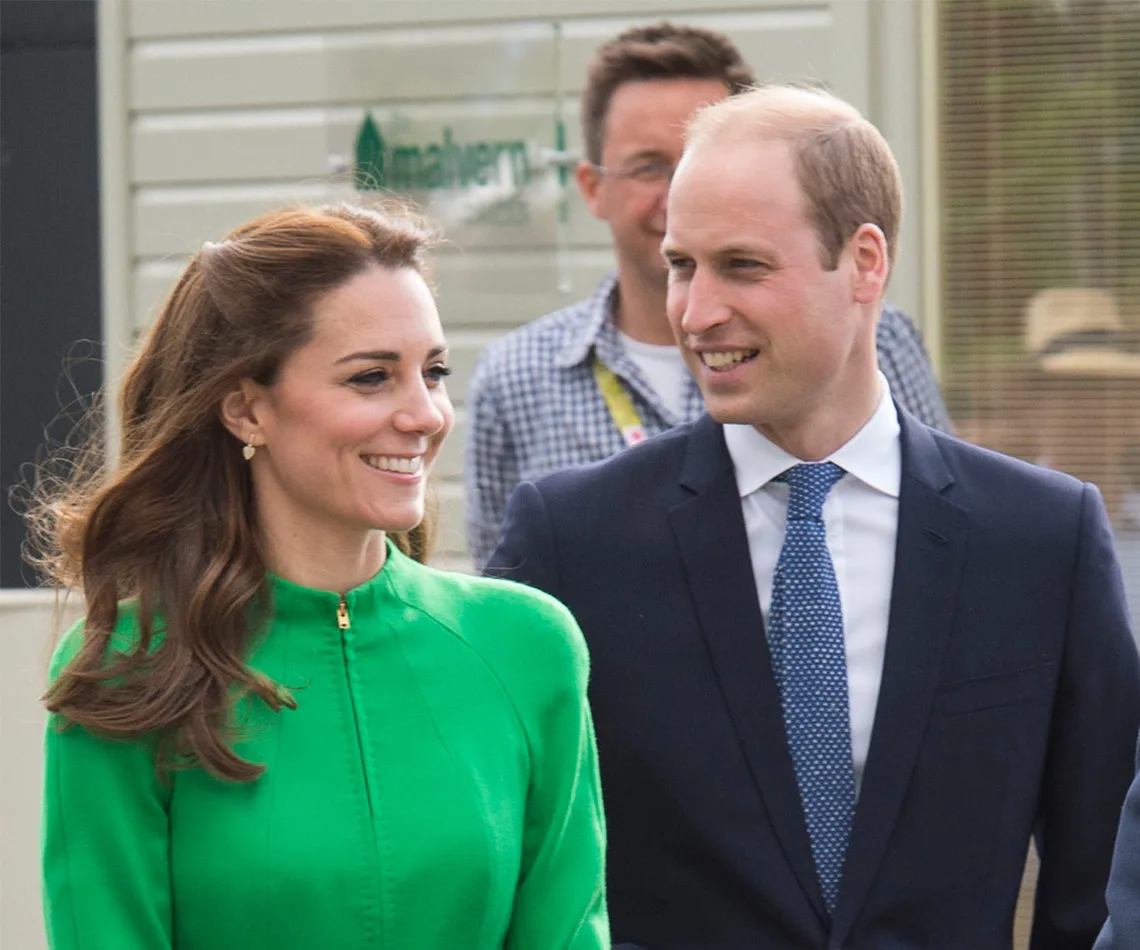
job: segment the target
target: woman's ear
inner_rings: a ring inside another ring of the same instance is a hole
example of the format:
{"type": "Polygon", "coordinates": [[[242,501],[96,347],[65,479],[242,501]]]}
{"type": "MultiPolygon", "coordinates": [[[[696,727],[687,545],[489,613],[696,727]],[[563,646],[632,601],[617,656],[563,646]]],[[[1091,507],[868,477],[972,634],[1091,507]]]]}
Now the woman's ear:
{"type": "Polygon", "coordinates": [[[220,417],[226,428],[240,441],[247,444],[259,444],[265,441],[264,433],[261,431],[264,412],[264,399],[263,388],[249,379],[242,379],[236,387],[223,398],[220,407],[220,417]]]}

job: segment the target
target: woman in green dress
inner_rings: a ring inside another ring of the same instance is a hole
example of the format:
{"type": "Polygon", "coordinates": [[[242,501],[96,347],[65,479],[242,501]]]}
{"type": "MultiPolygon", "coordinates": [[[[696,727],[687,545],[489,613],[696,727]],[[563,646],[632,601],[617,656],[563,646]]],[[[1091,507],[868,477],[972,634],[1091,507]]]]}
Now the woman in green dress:
{"type": "Polygon", "coordinates": [[[53,950],[561,950],[608,948],[603,885],[604,832],[592,728],[585,697],[587,658],[582,636],[565,608],[544,595],[509,583],[441,572],[424,565],[431,527],[424,521],[425,481],[454,417],[445,387],[447,348],[424,269],[430,233],[410,214],[344,205],[272,212],[203,247],[182,275],[126,374],[120,404],[119,456],[101,475],[79,474],[62,490],[46,494],[33,518],[55,581],[83,586],[87,617],[61,640],[53,660],[47,736],[43,866],[46,923],[53,950]]]}

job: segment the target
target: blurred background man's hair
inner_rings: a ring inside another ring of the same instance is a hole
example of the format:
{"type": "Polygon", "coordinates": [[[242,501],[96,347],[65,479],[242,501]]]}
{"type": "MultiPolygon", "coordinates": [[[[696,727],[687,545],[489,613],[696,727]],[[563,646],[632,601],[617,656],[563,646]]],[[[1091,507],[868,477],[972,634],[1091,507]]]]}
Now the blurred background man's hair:
{"type": "Polygon", "coordinates": [[[735,94],[756,82],[753,71],[730,40],[722,34],[701,28],[665,23],[628,29],[599,48],[589,68],[582,96],[582,129],[586,160],[594,164],[600,164],[605,123],[611,99],[617,88],[628,82],[668,79],[719,79],[735,94]]]}

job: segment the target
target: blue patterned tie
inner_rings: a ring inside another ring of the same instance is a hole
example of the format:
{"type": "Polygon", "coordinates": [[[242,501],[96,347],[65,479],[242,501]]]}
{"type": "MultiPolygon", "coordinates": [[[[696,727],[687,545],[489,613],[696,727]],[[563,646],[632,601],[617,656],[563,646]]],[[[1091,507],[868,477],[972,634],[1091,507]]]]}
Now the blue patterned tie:
{"type": "Polygon", "coordinates": [[[798,464],[774,479],[790,485],[786,534],[774,575],[768,634],[775,676],[781,693],[786,732],[820,885],[829,914],[834,910],[855,806],[855,793],[842,610],[836,578],[827,543],[821,508],[831,488],[845,472],[833,463],[798,464]]]}

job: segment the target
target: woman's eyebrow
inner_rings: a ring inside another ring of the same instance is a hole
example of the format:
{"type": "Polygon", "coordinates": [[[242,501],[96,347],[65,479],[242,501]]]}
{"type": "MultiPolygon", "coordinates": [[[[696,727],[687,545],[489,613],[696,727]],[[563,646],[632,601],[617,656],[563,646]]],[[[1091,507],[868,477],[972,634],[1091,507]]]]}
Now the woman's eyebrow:
{"type": "Polygon", "coordinates": [[[366,361],[394,361],[398,362],[401,359],[400,354],[394,351],[363,351],[347,355],[336,360],[337,365],[338,364],[359,360],[366,361]]]}
{"type": "MultiPolygon", "coordinates": [[[[346,355],[336,360],[337,365],[353,361],[384,361],[397,362],[401,361],[401,355],[394,351],[362,351],[346,355]]],[[[428,358],[433,358],[447,352],[447,347],[444,343],[433,348],[428,354],[428,358]]]]}

